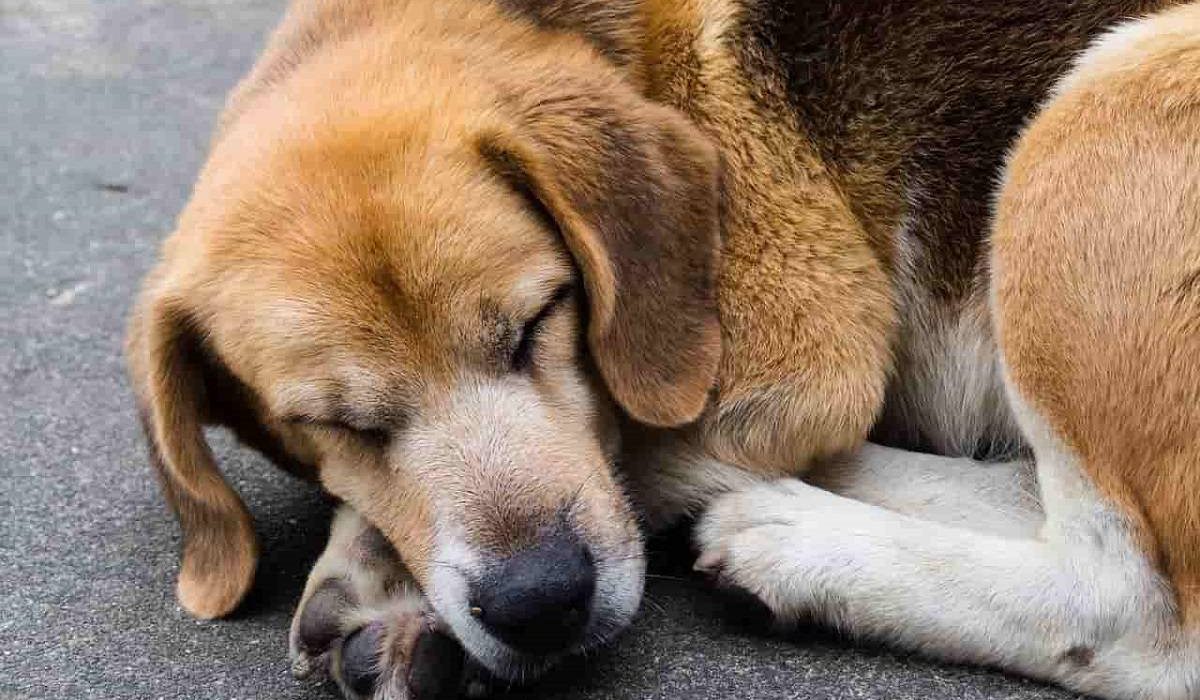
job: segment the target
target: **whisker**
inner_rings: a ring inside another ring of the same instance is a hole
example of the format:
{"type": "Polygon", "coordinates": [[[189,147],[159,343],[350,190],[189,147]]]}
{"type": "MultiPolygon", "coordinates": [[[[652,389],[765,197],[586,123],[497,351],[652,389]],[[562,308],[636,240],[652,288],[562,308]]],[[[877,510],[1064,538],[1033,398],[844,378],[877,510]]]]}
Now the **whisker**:
{"type": "Polygon", "coordinates": [[[461,565],[433,560],[431,560],[427,563],[432,567],[438,567],[451,570],[465,577],[469,577],[469,573],[461,567],[461,565]]]}
{"type": "Polygon", "coordinates": [[[608,558],[603,559],[603,563],[618,563],[627,561],[636,560],[644,558],[643,554],[639,552],[625,556],[608,558]]]}
{"type": "Polygon", "coordinates": [[[602,467],[597,464],[590,472],[580,483],[566,505],[563,510],[563,516],[570,519],[575,513],[575,509],[580,502],[582,492],[590,480],[600,472],[602,467]]]}

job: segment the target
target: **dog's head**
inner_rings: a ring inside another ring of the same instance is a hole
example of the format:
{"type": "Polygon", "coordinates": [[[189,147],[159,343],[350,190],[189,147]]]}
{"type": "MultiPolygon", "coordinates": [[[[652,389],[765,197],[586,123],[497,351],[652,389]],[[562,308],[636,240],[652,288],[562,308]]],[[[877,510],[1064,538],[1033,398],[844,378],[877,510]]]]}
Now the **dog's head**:
{"type": "Polygon", "coordinates": [[[562,38],[570,51],[505,64],[502,72],[468,71],[415,49],[407,67],[386,66],[376,50],[343,48],[244,105],[226,127],[134,312],[128,346],[133,379],[166,493],[186,532],[178,595],[189,612],[209,618],[235,608],[252,580],[258,549],[246,508],[220,475],[202,435],[203,423],[224,423],[275,458],[310,466],[327,490],[356,507],[388,537],[469,652],[499,674],[527,673],[562,653],[604,640],[629,621],[639,602],[644,567],[637,523],[613,470],[617,412],[646,425],[674,426],[694,419],[704,407],[720,351],[714,287],[718,255],[716,158],[704,139],[677,113],[644,100],[590,50],[562,38]]]}

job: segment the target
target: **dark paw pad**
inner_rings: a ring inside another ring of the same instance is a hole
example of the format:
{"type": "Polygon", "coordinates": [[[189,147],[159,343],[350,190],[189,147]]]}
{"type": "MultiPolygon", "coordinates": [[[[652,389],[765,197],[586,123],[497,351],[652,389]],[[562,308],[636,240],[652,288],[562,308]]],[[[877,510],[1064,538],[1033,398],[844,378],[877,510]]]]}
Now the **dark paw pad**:
{"type": "Polygon", "coordinates": [[[439,631],[430,630],[418,635],[411,654],[408,682],[411,697],[420,700],[433,700],[456,697],[459,690],[463,674],[464,653],[462,648],[456,640],[439,631]]]}
{"type": "Polygon", "coordinates": [[[385,632],[383,625],[379,623],[373,623],[352,633],[345,641],[342,648],[340,677],[345,685],[358,696],[368,696],[373,689],[379,676],[381,649],[385,632]]]}
{"type": "Polygon", "coordinates": [[[296,628],[296,643],[298,650],[312,656],[324,654],[341,635],[341,621],[354,603],[350,594],[340,579],[331,579],[322,583],[305,604],[296,628]]]}

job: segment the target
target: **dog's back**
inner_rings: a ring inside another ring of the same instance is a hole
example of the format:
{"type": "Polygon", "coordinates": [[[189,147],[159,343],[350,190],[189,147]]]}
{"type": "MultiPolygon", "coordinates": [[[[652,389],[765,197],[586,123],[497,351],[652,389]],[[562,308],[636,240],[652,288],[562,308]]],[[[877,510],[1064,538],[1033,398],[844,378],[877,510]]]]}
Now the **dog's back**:
{"type": "Polygon", "coordinates": [[[886,260],[900,243],[917,267],[914,279],[939,300],[962,299],[973,287],[999,165],[1020,130],[1081,50],[1100,32],[1122,19],[1138,16],[1167,4],[1160,0],[1108,0],[1101,2],[1065,3],[1054,0],[986,0],[982,2],[919,0],[847,3],[830,0],[775,0],[749,3],[738,27],[742,64],[775,94],[762,94],[763,101],[784,98],[799,128],[819,150],[823,164],[834,172],[857,213],[887,246],[879,251],[886,260]]]}

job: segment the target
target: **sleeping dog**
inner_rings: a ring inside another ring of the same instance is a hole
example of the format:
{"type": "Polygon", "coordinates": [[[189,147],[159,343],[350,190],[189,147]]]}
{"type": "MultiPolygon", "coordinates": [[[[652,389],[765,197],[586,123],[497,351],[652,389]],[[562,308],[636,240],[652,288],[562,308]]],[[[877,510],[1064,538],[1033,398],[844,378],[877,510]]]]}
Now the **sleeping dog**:
{"type": "Polygon", "coordinates": [[[135,307],[126,350],[162,488],[184,531],[178,600],[199,618],[229,614],[252,584],[258,552],[249,512],[222,477],[202,436],[204,424],[223,424],[285,468],[314,479],[342,502],[293,624],[290,652],[295,672],[330,671],[349,697],[424,697],[458,689],[464,656],[502,678],[529,678],[568,654],[610,641],[635,615],[643,582],[642,532],[696,514],[697,567],[762,599],[782,623],[808,619],[946,659],[992,665],[1109,698],[1200,698],[1200,7],[1150,0],[877,0],[296,0],[256,67],[230,97],[205,168],[135,307]]]}

